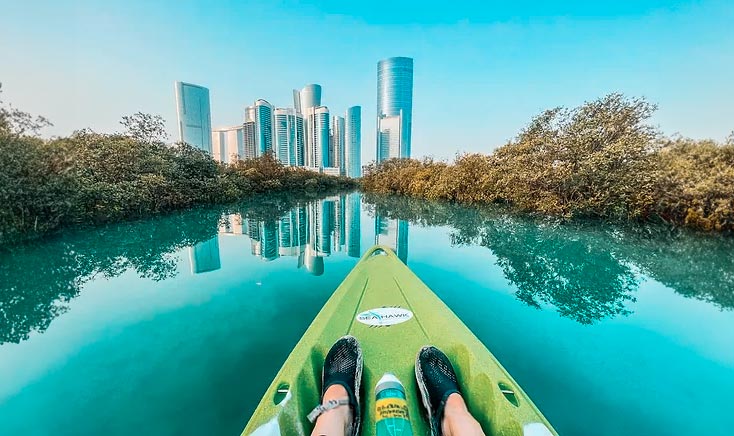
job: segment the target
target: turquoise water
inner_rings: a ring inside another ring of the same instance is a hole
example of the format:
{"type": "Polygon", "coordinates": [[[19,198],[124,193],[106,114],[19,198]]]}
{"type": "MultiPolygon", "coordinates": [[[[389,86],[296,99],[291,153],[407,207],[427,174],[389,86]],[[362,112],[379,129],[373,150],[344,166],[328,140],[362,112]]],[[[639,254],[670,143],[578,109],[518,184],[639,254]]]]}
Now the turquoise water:
{"type": "Polygon", "coordinates": [[[420,201],[349,194],[308,203],[274,197],[231,208],[202,209],[145,221],[74,232],[0,255],[0,435],[142,434],[147,435],[238,435],[268,384],[319,309],[364,252],[376,241],[393,246],[401,257],[464,321],[508,369],[562,435],[732,435],[734,375],[734,240],[662,229],[554,223],[420,201]]]}

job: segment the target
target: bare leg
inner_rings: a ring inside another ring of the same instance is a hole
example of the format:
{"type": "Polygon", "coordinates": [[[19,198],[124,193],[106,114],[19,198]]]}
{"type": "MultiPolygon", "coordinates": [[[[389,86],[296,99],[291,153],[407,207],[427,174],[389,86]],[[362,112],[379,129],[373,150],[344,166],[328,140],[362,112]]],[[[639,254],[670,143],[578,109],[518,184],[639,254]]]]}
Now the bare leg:
{"type": "MultiPolygon", "coordinates": [[[[324,413],[317,418],[315,426],[311,436],[345,436],[349,430],[351,423],[351,419],[350,406],[341,406],[324,413]]],[[[325,391],[323,399],[324,403],[332,399],[340,399],[348,397],[348,393],[344,387],[340,385],[332,385],[325,391]]]]}
{"type": "Polygon", "coordinates": [[[472,416],[469,412],[463,399],[460,394],[452,393],[447,399],[443,414],[443,418],[441,423],[443,434],[447,436],[484,436],[484,433],[479,424],[472,416]]]}

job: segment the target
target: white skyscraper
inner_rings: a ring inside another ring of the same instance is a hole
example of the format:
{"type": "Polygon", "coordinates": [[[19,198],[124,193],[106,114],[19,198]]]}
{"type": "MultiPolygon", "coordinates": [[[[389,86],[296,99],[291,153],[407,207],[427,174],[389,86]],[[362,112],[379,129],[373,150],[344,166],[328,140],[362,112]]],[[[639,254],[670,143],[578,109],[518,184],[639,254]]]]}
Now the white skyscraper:
{"type": "Polygon", "coordinates": [[[209,90],[205,87],[178,81],[175,84],[175,93],[177,108],[177,114],[179,141],[187,143],[202,150],[212,153],[211,113],[210,108],[209,90]]]}
{"type": "Polygon", "coordinates": [[[296,110],[305,113],[308,108],[321,106],[322,87],[317,84],[308,84],[299,93],[294,102],[296,110]]]}
{"type": "Polygon", "coordinates": [[[330,132],[329,125],[329,111],[327,107],[321,106],[308,108],[307,107],[304,119],[306,142],[306,154],[305,165],[313,169],[320,169],[329,166],[329,136],[330,132]]]}
{"type": "Polygon", "coordinates": [[[225,132],[220,129],[213,129],[211,143],[212,141],[212,158],[220,162],[226,162],[226,136],[225,132]]]}
{"type": "Polygon", "coordinates": [[[291,108],[277,108],[275,111],[275,149],[279,161],[285,165],[292,166],[297,165],[297,158],[296,154],[297,144],[297,139],[296,130],[297,126],[295,110],[291,108]]]}
{"type": "Polygon", "coordinates": [[[344,117],[334,115],[332,118],[331,129],[331,138],[329,162],[330,167],[338,168],[340,174],[345,174],[344,156],[345,152],[345,121],[344,117]]]}
{"type": "Polygon", "coordinates": [[[255,106],[248,106],[245,110],[245,116],[243,125],[244,151],[243,159],[245,160],[254,158],[258,156],[258,149],[256,133],[256,110],[255,106]]]}
{"type": "Polygon", "coordinates": [[[236,126],[214,129],[212,135],[213,153],[213,157],[221,162],[228,163],[232,163],[240,159],[246,159],[245,146],[245,125],[238,125],[236,126]]]}
{"type": "Polygon", "coordinates": [[[378,120],[378,136],[377,163],[387,159],[401,157],[400,151],[402,131],[402,120],[400,115],[396,116],[387,116],[383,115],[378,120]]]}

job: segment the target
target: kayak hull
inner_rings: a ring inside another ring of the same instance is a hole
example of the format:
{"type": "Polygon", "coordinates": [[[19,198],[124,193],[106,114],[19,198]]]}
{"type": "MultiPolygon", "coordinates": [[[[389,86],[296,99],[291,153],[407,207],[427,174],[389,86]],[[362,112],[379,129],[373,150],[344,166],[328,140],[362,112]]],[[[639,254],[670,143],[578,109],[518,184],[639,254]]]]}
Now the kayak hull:
{"type": "Polygon", "coordinates": [[[374,386],[385,372],[392,372],[405,384],[411,422],[415,435],[428,434],[428,425],[421,409],[421,400],[414,373],[415,356],[423,345],[435,345],[451,359],[470,411],[488,435],[516,436],[557,435],[550,424],[497,360],[445,304],[386,247],[375,246],[366,253],[326,303],[293,350],[263,397],[244,430],[242,435],[309,435],[312,427],[305,417],[319,402],[323,361],[331,346],[341,336],[351,334],[359,340],[364,356],[362,404],[363,424],[362,435],[375,435],[374,408],[374,386]]]}

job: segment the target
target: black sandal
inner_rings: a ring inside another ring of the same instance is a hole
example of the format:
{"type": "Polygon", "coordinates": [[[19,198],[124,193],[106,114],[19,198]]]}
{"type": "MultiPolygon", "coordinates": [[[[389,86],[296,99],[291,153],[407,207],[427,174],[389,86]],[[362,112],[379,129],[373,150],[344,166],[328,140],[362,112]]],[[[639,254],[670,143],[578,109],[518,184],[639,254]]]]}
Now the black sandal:
{"type": "Polygon", "coordinates": [[[359,434],[361,421],[360,404],[360,388],[363,369],[363,356],[361,348],[357,340],[350,334],[337,340],[328,353],[325,359],[322,374],[322,383],[321,404],[312,410],[307,417],[312,424],[322,414],[337,407],[346,405],[351,406],[352,418],[352,425],[348,434],[354,436],[359,434]],[[347,392],[348,398],[333,400],[323,403],[323,396],[329,387],[337,384],[343,386],[347,392]]]}
{"type": "Polygon", "coordinates": [[[415,369],[416,379],[421,395],[423,404],[427,412],[432,436],[438,436],[442,435],[441,422],[447,399],[453,393],[461,394],[454,369],[447,356],[435,347],[431,346],[425,346],[419,352],[416,358],[415,369]]]}

